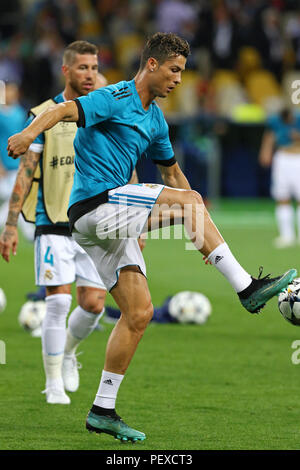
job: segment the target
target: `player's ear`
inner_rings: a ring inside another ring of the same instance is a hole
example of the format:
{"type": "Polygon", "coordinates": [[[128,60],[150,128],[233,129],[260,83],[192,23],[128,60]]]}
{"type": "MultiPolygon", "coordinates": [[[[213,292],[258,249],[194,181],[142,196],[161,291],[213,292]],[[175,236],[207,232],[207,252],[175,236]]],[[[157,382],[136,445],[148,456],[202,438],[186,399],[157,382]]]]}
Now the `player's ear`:
{"type": "Polygon", "coordinates": [[[61,69],[64,76],[66,76],[68,72],[69,68],[67,65],[62,65],[61,69]]]}
{"type": "Polygon", "coordinates": [[[158,68],[158,62],[155,58],[151,57],[148,60],[147,64],[148,68],[149,71],[152,72],[156,71],[158,68]]]}

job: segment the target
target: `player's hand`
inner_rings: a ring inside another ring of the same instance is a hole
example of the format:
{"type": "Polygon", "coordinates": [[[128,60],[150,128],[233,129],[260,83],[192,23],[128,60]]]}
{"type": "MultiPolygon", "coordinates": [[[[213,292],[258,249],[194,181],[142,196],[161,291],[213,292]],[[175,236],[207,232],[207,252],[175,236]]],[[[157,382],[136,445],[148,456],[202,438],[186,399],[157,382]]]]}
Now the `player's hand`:
{"type": "Polygon", "coordinates": [[[206,265],[208,264],[212,265],[211,260],[210,262],[206,256],[203,256],[203,259],[206,265]]]}
{"type": "Polygon", "coordinates": [[[0,253],[3,258],[6,262],[10,262],[10,253],[11,251],[13,255],[17,255],[18,238],[18,232],[17,227],[8,225],[6,225],[0,237],[0,253]]]}
{"type": "Polygon", "coordinates": [[[25,133],[23,131],[12,136],[8,139],[8,145],[7,147],[8,155],[15,159],[19,157],[25,153],[28,149],[28,148],[32,141],[30,137],[25,133]]]}

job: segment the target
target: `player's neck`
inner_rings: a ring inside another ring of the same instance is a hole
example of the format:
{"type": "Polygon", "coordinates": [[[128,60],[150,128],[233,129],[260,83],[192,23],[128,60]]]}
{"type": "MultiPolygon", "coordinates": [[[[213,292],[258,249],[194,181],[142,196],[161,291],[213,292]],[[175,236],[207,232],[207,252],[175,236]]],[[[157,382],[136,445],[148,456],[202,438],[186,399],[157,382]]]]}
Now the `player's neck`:
{"type": "Polygon", "coordinates": [[[146,112],[149,108],[151,104],[156,97],[151,92],[149,88],[147,83],[147,79],[146,75],[142,72],[138,72],[134,79],[137,92],[138,92],[142,105],[146,112]]]}
{"type": "Polygon", "coordinates": [[[66,86],[63,92],[63,96],[65,100],[66,101],[73,100],[79,97],[80,95],[72,88],[68,86],[66,86]]]}

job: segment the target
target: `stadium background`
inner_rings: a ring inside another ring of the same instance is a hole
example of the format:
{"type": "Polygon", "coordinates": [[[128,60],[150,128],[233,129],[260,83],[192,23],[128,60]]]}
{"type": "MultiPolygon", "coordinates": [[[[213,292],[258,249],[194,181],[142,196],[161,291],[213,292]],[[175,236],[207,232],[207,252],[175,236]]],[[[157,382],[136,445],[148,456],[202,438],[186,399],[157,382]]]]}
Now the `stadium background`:
{"type": "MultiPolygon", "coordinates": [[[[260,168],[257,162],[257,155],[266,115],[279,110],[284,102],[291,106],[291,81],[300,77],[300,17],[297,1],[230,0],[226,1],[138,0],[40,0],[14,0],[0,3],[0,78],[17,82],[21,88],[21,100],[26,109],[59,92],[62,86],[60,67],[63,50],[66,44],[79,38],[89,40],[99,45],[101,70],[110,83],[133,77],[138,67],[140,51],[147,35],[157,31],[175,31],[190,41],[192,51],[181,86],[161,104],[168,120],[176,154],[194,189],[209,197],[265,197],[269,195],[269,172],[260,168]]],[[[151,163],[145,161],[137,168],[141,179],[156,180],[157,176],[151,163]]]]}
{"type": "MultiPolygon", "coordinates": [[[[192,186],[206,197],[214,219],[240,261],[254,276],[260,263],[276,273],[291,267],[299,268],[298,247],[277,251],[270,244],[276,233],[273,202],[269,198],[270,174],[258,165],[258,153],[266,117],[286,104],[291,106],[291,81],[300,78],[300,12],[297,1],[229,0],[220,1],[146,0],[12,0],[0,3],[0,80],[12,81],[20,85],[20,103],[27,109],[61,90],[63,85],[60,68],[64,46],[75,39],[86,39],[99,45],[100,69],[110,83],[133,77],[138,67],[139,54],[146,37],[155,31],[174,31],[189,40],[192,50],[180,87],[164,101],[160,102],[168,121],[176,155],[192,186]]],[[[148,438],[139,449],[299,449],[299,412],[294,408],[299,388],[299,371],[290,359],[292,342],[299,338],[298,331],[281,318],[273,300],[258,318],[242,311],[230,287],[194,254],[185,252],[183,240],[148,240],[145,252],[150,287],[154,304],[161,304],[166,297],[182,290],[200,290],[210,298],[214,309],[211,320],[202,327],[170,325],[150,326],[129,370],[119,400],[119,412],[129,423],[145,431],[148,438]]],[[[108,436],[89,436],[84,430],[84,418],[97,387],[106,340],[112,327],[105,325],[103,331],[92,335],[84,346],[84,367],[81,373],[82,384],[69,409],[46,407],[42,394],[43,378],[39,342],[20,329],[16,317],[28,291],[33,289],[33,247],[21,237],[17,256],[8,266],[0,259],[0,285],[7,294],[8,305],[0,320],[0,337],[7,344],[7,364],[1,366],[1,398],[0,449],[122,449],[108,436]]],[[[143,159],[137,169],[141,181],[159,181],[155,166],[143,159]]]]}

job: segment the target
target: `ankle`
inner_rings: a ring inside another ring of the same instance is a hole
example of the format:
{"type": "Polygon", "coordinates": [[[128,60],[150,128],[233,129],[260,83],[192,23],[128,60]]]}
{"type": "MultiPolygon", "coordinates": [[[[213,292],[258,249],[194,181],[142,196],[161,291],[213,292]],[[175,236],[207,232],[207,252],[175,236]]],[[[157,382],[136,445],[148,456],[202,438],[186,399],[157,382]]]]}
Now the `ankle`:
{"type": "Polygon", "coordinates": [[[113,417],[117,417],[117,415],[115,409],[116,408],[110,409],[101,407],[93,404],[93,405],[90,411],[99,416],[106,416],[113,417]]]}

